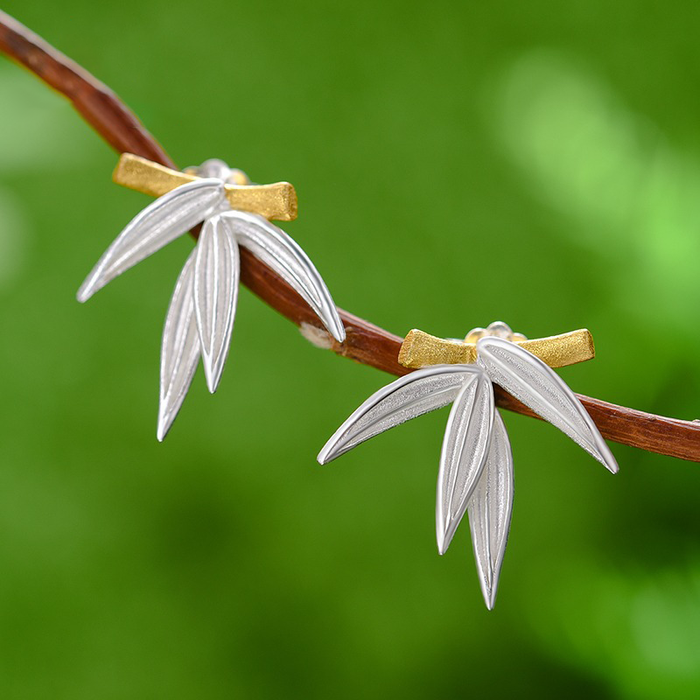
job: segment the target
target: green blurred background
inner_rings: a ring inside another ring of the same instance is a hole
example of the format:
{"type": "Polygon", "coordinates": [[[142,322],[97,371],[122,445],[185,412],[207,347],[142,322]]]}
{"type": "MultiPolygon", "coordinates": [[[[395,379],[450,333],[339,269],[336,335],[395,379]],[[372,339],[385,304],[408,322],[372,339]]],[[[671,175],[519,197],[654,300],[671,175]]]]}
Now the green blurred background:
{"type": "MultiPolygon", "coordinates": [[[[170,436],[161,446],[155,439],[160,335],[172,287],[192,241],[179,240],[80,306],[74,292],[106,246],[149,199],[111,184],[115,156],[58,96],[16,65],[0,60],[0,564],[0,698],[426,698],[515,697],[690,698],[700,697],[700,469],[695,465],[614,445],[621,472],[614,478],[550,425],[507,414],[516,465],[516,510],[496,608],[488,614],[481,599],[467,530],[461,530],[447,556],[438,558],[434,541],[434,493],[444,410],[385,434],[323,469],[314,460],[324,441],[359,403],[391,378],[311,347],[294,327],[245,290],[241,295],[230,360],[219,393],[209,397],[200,372],[170,436]]],[[[699,416],[700,102],[700,4],[640,1],[534,2],[299,2],[5,1],[4,8],[117,90],[182,166],[220,156],[261,182],[289,179],[299,190],[300,220],[285,227],[311,255],[341,306],[401,335],[414,327],[452,337],[499,318],[533,338],[587,326],[596,338],[597,361],[561,371],[574,390],[618,403],[689,419],[699,416]]]]}

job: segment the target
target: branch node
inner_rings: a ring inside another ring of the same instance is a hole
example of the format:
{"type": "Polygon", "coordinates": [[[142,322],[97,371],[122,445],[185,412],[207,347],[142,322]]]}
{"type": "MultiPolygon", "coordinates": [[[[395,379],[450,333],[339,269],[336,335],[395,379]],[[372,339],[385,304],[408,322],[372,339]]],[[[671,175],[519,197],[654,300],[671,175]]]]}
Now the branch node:
{"type": "Polygon", "coordinates": [[[325,330],[306,322],[302,322],[299,327],[301,335],[313,345],[321,349],[328,350],[333,348],[333,337],[325,330]]]}

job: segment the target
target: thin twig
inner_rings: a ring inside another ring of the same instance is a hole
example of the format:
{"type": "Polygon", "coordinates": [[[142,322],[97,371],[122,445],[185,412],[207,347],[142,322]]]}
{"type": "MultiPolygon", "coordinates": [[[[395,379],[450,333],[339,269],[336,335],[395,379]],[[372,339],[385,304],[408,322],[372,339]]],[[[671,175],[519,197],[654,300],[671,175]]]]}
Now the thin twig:
{"type": "MultiPolygon", "coordinates": [[[[136,117],[111,90],[8,15],[0,11],[0,50],[27,68],[71,101],[77,110],[103,139],[119,152],[133,153],[172,168],[174,163],[136,117]]],[[[578,395],[603,435],[608,439],[645,450],[700,463],[700,424],[650,414],[578,395]]],[[[341,345],[332,342],[331,348],[338,354],[396,375],[406,374],[408,370],[398,364],[397,358],[402,339],[346,312],[339,311],[347,331],[347,340],[341,345]]],[[[303,300],[279,277],[248,252],[242,248],[242,282],[269,305],[298,325],[304,322],[317,325],[315,316],[303,300]]],[[[531,416],[531,412],[505,392],[498,391],[497,402],[500,407],[531,416]]]]}

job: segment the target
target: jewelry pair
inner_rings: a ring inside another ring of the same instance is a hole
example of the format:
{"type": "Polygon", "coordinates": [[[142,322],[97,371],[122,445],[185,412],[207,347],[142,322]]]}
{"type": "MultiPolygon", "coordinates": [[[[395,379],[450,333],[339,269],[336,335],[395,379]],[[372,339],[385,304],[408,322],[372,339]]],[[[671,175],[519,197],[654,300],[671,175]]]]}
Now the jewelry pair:
{"type": "MultiPolygon", "coordinates": [[[[425,413],[452,403],[439,462],[436,513],[438,551],[445,553],[464,515],[468,513],[478,574],[487,608],[493,608],[511,520],[514,487],[512,453],[506,427],[495,405],[494,385],[501,387],[535,413],[561,430],[614,474],[619,467],[586,409],[553,369],[594,357],[592,335],[584,330],[544,339],[528,340],[499,321],[486,328],[473,329],[463,341],[439,339],[414,329],[406,336],[397,360],[412,372],[377,391],[346,420],[321,450],[318,459],[323,465],[381,432],[425,413]]],[[[291,184],[253,185],[242,171],[231,169],[220,160],[211,160],[180,173],[130,154],[123,154],[114,173],[115,182],[158,197],[126,226],[100,259],[79,290],[78,298],[82,303],[117,276],[201,223],[197,244],[179,275],[166,317],[161,350],[160,394],[157,437],[163,440],[180,409],[201,358],[209,391],[216,392],[226,361],[234,324],[240,271],[239,247],[244,247],[290,285],[305,300],[326,332],[340,344],[346,333],[332,298],[317,269],[296,242],[269,220],[293,220],[297,213],[296,194],[291,184]]]]}

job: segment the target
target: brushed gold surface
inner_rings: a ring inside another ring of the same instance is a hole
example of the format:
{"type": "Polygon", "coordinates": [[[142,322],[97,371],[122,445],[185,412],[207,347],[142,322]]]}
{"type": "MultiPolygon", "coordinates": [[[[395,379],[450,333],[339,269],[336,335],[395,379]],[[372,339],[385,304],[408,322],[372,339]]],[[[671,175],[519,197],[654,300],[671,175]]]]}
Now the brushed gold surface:
{"type": "MultiPolygon", "coordinates": [[[[476,344],[438,338],[415,328],[406,335],[400,350],[398,360],[402,366],[412,369],[416,369],[427,365],[446,364],[473,363],[476,359],[476,344]]],[[[586,328],[563,334],[539,339],[513,341],[539,358],[551,367],[563,367],[592,359],[595,355],[594,342],[591,334],[586,328]]]]}
{"type": "MultiPolygon", "coordinates": [[[[226,196],[233,209],[259,214],[268,219],[287,221],[297,219],[297,198],[294,186],[287,182],[280,182],[267,185],[225,185],[226,196]]],[[[159,197],[177,187],[198,179],[194,174],[179,172],[132,154],[123,153],[113,174],[113,182],[155,197],[159,197]]]]}

